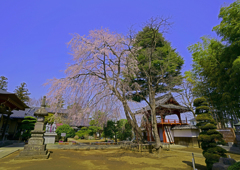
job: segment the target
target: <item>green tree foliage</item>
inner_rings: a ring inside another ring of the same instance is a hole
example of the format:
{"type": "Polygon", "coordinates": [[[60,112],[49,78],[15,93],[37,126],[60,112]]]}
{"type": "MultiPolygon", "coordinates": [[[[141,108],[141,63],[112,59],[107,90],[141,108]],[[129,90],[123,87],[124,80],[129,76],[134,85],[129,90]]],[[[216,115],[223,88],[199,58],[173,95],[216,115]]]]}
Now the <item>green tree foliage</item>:
{"type": "Polygon", "coordinates": [[[37,121],[36,118],[30,116],[26,116],[22,122],[21,127],[20,125],[20,129],[24,130],[24,134],[23,132],[22,137],[24,139],[27,139],[31,137],[31,130],[33,130],[36,122],[37,121]]]}
{"type": "Polygon", "coordinates": [[[228,170],[239,170],[240,168],[240,162],[237,162],[232,165],[228,167],[228,170]]]}
{"type": "Polygon", "coordinates": [[[81,138],[83,137],[87,139],[88,136],[91,135],[89,136],[94,136],[96,140],[96,133],[100,131],[101,129],[102,131],[102,128],[97,126],[93,126],[95,125],[95,121],[93,120],[91,120],[90,123],[91,126],[87,127],[82,127],[77,133],[76,131],[76,135],[77,135],[81,138]]]}
{"type": "Polygon", "coordinates": [[[17,86],[17,87],[14,92],[15,92],[15,93],[22,102],[27,103],[28,103],[30,98],[29,99],[29,95],[32,93],[29,93],[27,87],[26,89],[27,86],[25,82],[24,82],[19,86],[17,86]]]}
{"type": "Polygon", "coordinates": [[[189,47],[189,49],[192,53],[193,63],[193,71],[197,76],[199,80],[196,88],[198,92],[198,96],[207,96],[211,106],[216,113],[216,115],[221,122],[223,126],[226,121],[231,120],[231,124],[236,123],[238,118],[240,118],[239,104],[240,102],[240,85],[239,87],[240,81],[239,77],[240,75],[240,31],[240,1],[238,0],[228,6],[222,7],[220,11],[219,18],[222,18],[221,23],[212,29],[222,38],[220,41],[214,38],[202,37],[202,41],[189,47]]]}
{"type": "Polygon", "coordinates": [[[158,21],[158,19],[150,19],[150,22],[135,36],[133,47],[138,50],[135,54],[131,53],[130,57],[133,55],[138,62],[138,71],[136,71],[135,75],[127,75],[128,82],[130,82],[130,87],[133,87],[134,92],[128,93],[132,99],[139,102],[143,100],[147,102],[151,109],[152,122],[151,122],[154,136],[156,143],[155,147],[157,150],[162,146],[157,129],[155,96],[160,93],[164,93],[168,91],[177,91],[176,86],[181,84],[182,78],[181,73],[181,69],[184,62],[181,56],[171,46],[170,42],[166,41],[160,31],[162,27],[168,25],[167,19],[159,19],[162,21],[158,21]]]}
{"type": "Polygon", "coordinates": [[[44,123],[45,124],[50,123],[50,124],[54,123],[55,119],[54,118],[54,114],[50,113],[48,113],[48,116],[45,116],[44,123]]]}
{"type": "Polygon", "coordinates": [[[6,77],[2,76],[0,78],[0,89],[7,91],[7,86],[8,82],[7,81],[8,79],[6,77]]]}
{"type": "Polygon", "coordinates": [[[194,100],[194,105],[196,108],[195,114],[197,115],[196,119],[197,121],[197,125],[201,131],[199,135],[198,139],[201,143],[201,146],[203,150],[203,155],[206,159],[205,162],[207,165],[207,170],[211,170],[214,163],[218,162],[220,157],[226,157],[226,150],[218,146],[217,145],[217,144],[224,143],[222,134],[214,129],[216,129],[216,123],[212,117],[209,108],[208,104],[205,98],[201,97],[194,100]]]}
{"type": "Polygon", "coordinates": [[[88,128],[89,132],[89,136],[90,135],[95,137],[96,140],[96,133],[100,131],[98,130],[102,130],[102,128],[97,126],[89,126],[88,128]]]}
{"type": "Polygon", "coordinates": [[[159,93],[163,93],[173,89],[176,85],[180,85],[181,79],[180,71],[184,62],[182,58],[176,51],[177,50],[172,48],[170,42],[167,41],[157,29],[146,26],[143,30],[138,33],[136,37],[134,46],[140,48],[137,53],[137,56],[139,71],[136,76],[132,80],[132,84],[136,82],[141,86],[140,92],[141,96],[140,95],[134,95],[133,99],[136,101],[140,101],[145,100],[140,96],[147,97],[150,91],[149,84],[148,80],[151,79],[151,84],[154,89],[155,94],[159,93]]]}
{"type": "Polygon", "coordinates": [[[117,123],[118,132],[117,133],[117,138],[120,140],[126,140],[127,138],[131,138],[132,134],[132,126],[128,123],[127,119],[120,119],[117,123]]]}
{"type": "Polygon", "coordinates": [[[108,120],[106,125],[103,129],[103,136],[105,137],[114,138],[115,135],[115,141],[117,137],[119,139],[122,140],[126,140],[127,138],[131,138],[132,132],[132,128],[130,124],[128,123],[126,119],[121,119],[115,123],[114,121],[110,120],[108,120]]]}
{"type": "Polygon", "coordinates": [[[96,133],[100,131],[101,129],[102,131],[102,128],[98,126],[95,125],[98,125],[98,121],[94,120],[91,120],[89,124],[92,126],[82,128],[79,132],[78,130],[79,134],[78,136],[80,137],[84,137],[82,136],[87,137],[88,135],[93,136],[94,136],[96,140],[96,133]]]}
{"type": "Polygon", "coordinates": [[[117,125],[118,124],[111,120],[108,120],[106,126],[103,128],[104,134],[105,139],[107,137],[112,138],[110,139],[114,138],[115,135],[115,141],[116,139],[118,130],[117,125]]]}
{"type": "Polygon", "coordinates": [[[82,127],[77,133],[76,131],[76,135],[80,138],[83,138],[81,137],[87,138],[89,136],[90,132],[90,129],[89,131],[88,127],[82,127]]]}
{"type": "Polygon", "coordinates": [[[103,112],[102,112],[99,110],[95,112],[94,113],[92,116],[90,123],[91,126],[95,126],[103,128],[103,126],[106,122],[107,118],[107,113],[103,112]]]}
{"type": "Polygon", "coordinates": [[[70,125],[65,124],[60,126],[56,129],[57,136],[58,135],[60,137],[61,137],[61,133],[66,133],[66,137],[64,138],[73,138],[75,136],[75,132],[74,129],[69,126],[70,125]]]}
{"type": "Polygon", "coordinates": [[[48,113],[48,116],[45,116],[44,123],[45,124],[50,123],[48,124],[53,124],[54,122],[57,123],[62,123],[62,120],[60,116],[54,116],[56,115],[52,113],[48,113]]]}

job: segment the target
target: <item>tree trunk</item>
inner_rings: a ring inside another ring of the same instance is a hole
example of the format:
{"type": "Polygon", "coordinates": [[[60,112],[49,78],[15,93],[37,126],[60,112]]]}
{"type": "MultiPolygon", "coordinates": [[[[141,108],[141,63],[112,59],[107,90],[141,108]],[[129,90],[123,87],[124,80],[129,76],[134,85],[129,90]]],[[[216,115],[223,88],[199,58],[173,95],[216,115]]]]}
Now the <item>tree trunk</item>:
{"type": "Polygon", "coordinates": [[[135,116],[131,111],[130,107],[129,107],[125,96],[127,95],[124,93],[124,89],[123,91],[122,89],[123,93],[122,95],[119,93],[117,89],[113,88],[112,89],[112,90],[118,98],[122,103],[124,108],[125,115],[128,121],[134,130],[138,135],[141,141],[142,144],[144,140],[142,134],[141,129],[138,127],[137,122],[135,116]]]}
{"type": "MultiPolygon", "coordinates": [[[[132,127],[134,129],[135,133],[137,133],[139,138],[140,138],[140,143],[143,143],[144,140],[142,135],[141,130],[138,126],[137,123],[135,116],[131,111],[129,107],[130,106],[128,106],[126,101],[122,101],[122,102],[124,109],[125,115],[128,121],[132,127]],[[129,114],[131,115],[132,119],[130,118],[129,114]]],[[[136,134],[134,135],[137,136],[136,134]]]]}
{"type": "Polygon", "coordinates": [[[141,129],[138,127],[136,119],[134,114],[132,113],[131,112],[131,111],[128,105],[124,102],[123,103],[124,111],[128,121],[134,130],[135,134],[135,136],[137,136],[136,134],[138,134],[138,136],[140,139],[140,143],[143,143],[144,140],[142,134],[141,129]],[[128,113],[130,113],[130,114],[132,118],[132,120],[130,117],[128,113]]]}
{"type": "Polygon", "coordinates": [[[155,95],[153,91],[152,94],[150,93],[152,95],[149,95],[149,98],[152,109],[151,109],[152,125],[153,132],[155,141],[156,142],[155,149],[158,151],[162,145],[161,140],[160,142],[160,137],[158,133],[157,125],[156,114],[156,108],[155,99],[155,95]]]}
{"type": "Polygon", "coordinates": [[[117,135],[115,131],[115,142],[117,142],[117,135]]]}

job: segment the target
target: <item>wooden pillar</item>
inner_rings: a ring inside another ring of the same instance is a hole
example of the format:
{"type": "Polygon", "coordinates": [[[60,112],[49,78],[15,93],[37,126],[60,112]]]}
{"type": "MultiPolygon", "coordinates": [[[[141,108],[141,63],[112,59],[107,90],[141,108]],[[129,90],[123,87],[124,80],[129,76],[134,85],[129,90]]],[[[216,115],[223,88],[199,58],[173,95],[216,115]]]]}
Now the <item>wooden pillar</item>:
{"type": "Polygon", "coordinates": [[[179,117],[179,121],[182,125],[182,121],[181,118],[180,113],[177,113],[178,119],[179,117]]]}
{"type": "Polygon", "coordinates": [[[164,144],[165,143],[167,142],[166,135],[164,127],[164,124],[162,127],[163,140],[164,144]]]}
{"type": "Polygon", "coordinates": [[[150,141],[150,131],[149,124],[147,122],[146,126],[147,140],[148,141],[150,141]]]}
{"type": "Polygon", "coordinates": [[[7,117],[6,124],[4,126],[2,134],[2,140],[4,140],[6,128],[7,127],[10,115],[10,112],[7,117]]]}
{"type": "Polygon", "coordinates": [[[0,129],[1,129],[3,125],[3,121],[4,117],[2,113],[1,115],[0,118],[1,116],[0,123],[0,129]]]}
{"type": "Polygon", "coordinates": [[[165,122],[165,115],[161,114],[161,123],[165,122]]]}
{"type": "Polygon", "coordinates": [[[163,117],[161,115],[161,123],[165,122],[164,121],[163,117]]]}

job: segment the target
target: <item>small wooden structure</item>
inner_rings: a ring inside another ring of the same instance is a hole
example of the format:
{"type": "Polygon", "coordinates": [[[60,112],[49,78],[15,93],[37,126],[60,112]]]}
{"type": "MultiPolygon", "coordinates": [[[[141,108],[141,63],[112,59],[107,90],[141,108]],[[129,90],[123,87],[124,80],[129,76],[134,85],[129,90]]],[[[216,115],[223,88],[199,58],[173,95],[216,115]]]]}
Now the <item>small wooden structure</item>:
{"type": "MultiPolygon", "coordinates": [[[[171,93],[169,93],[157,98],[156,99],[156,115],[161,117],[159,118],[161,119],[157,119],[157,125],[158,131],[160,138],[161,141],[165,143],[174,143],[174,139],[173,134],[171,130],[171,128],[177,125],[188,125],[187,120],[181,120],[181,118],[180,114],[186,112],[191,111],[187,107],[181,106],[174,98],[171,93]],[[178,116],[178,120],[170,119],[165,119],[165,116],[170,115],[172,115],[175,114],[178,116]]],[[[144,136],[146,136],[147,137],[147,141],[151,142],[155,140],[154,139],[152,135],[151,116],[151,110],[149,106],[148,106],[144,108],[143,108],[135,113],[136,114],[144,114],[141,124],[141,126],[145,128],[144,132],[143,130],[144,136]]]]}
{"type": "Polygon", "coordinates": [[[174,138],[174,143],[180,145],[182,145],[190,147],[199,147],[198,139],[199,133],[199,129],[194,125],[179,125],[174,127],[173,126],[172,130],[174,138]]]}
{"type": "Polygon", "coordinates": [[[2,114],[1,116],[0,127],[0,138],[4,140],[5,132],[9,122],[9,118],[12,113],[12,110],[26,110],[24,109],[29,107],[24,103],[13,93],[8,92],[4,90],[0,89],[0,114],[2,114]],[[4,114],[8,115],[7,116],[5,119],[3,115],[4,114]]]}

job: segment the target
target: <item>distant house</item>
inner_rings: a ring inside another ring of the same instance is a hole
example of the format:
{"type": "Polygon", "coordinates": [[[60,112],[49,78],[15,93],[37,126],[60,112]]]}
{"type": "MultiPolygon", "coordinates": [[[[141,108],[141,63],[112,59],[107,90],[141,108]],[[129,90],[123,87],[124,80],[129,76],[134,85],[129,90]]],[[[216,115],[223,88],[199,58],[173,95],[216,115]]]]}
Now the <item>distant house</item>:
{"type": "MultiPolygon", "coordinates": [[[[9,120],[7,124],[6,131],[5,129],[6,134],[6,138],[9,139],[16,139],[16,135],[19,131],[20,126],[22,121],[26,116],[30,116],[34,117],[34,112],[38,109],[36,108],[28,108],[24,110],[13,110],[11,115],[10,116],[9,120]]],[[[3,124],[7,123],[6,122],[7,115],[3,115],[3,120],[1,121],[5,122],[3,124]]],[[[3,126],[2,127],[3,129],[3,126]]]]}
{"type": "Polygon", "coordinates": [[[175,126],[171,129],[173,133],[174,139],[175,144],[188,146],[189,147],[199,147],[198,139],[199,133],[199,129],[194,125],[191,124],[187,125],[179,125],[175,126]]]}
{"type": "Polygon", "coordinates": [[[65,109],[61,108],[56,110],[54,109],[46,108],[46,109],[48,112],[49,113],[55,114],[57,111],[57,114],[61,116],[63,119],[63,123],[69,124],[75,131],[77,131],[83,127],[87,127],[90,126],[89,123],[90,122],[89,119],[83,118],[80,119],[80,120],[76,118],[75,120],[71,117],[70,116],[70,111],[69,109],[65,109]]]}
{"type": "Polygon", "coordinates": [[[190,125],[196,125],[196,123],[197,123],[195,118],[188,120],[190,121],[190,125]]]}
{"type": "MultiPolygon", "coordinates": [[[[6,126],[5,135],[7,139],[18,139],[18,138],[17,134],[20,133],[20,129],[21,123],[24,118],[24,117],[29,116],[35,117],[34,114],[40,107],[33,107],[23,110],[13,110],[11,115],[10,116],[8,122],[6,126]]],[[[88,127],[89,125],[89,121],[84,121],[82,118],[82,121],[75,121],[70,118],[68,120],[68,109],[60,109],[56,112],[64,118],[63,121],[63,123],[69,124],[72,128],[76,130],[76,131],[82,127],[88,127]],[[65,120],[67,121],[64,121],[65,120]]],[[[2,126],[0,126],[0,130],[3,130],[4,124],[6,124],[7,117],[8,116],[3,114],[2,118],[1,116],[0,118],[0,122],[2,122],[2,126]]],[[[47,108],[46,109],[48,112],[49,113],[55,114],[55,112],[53,109],[47,108]]]]}

